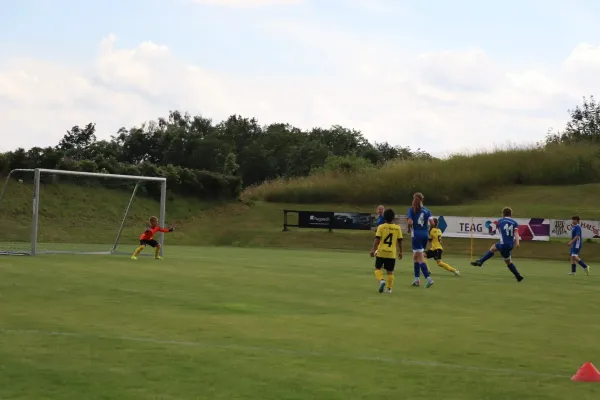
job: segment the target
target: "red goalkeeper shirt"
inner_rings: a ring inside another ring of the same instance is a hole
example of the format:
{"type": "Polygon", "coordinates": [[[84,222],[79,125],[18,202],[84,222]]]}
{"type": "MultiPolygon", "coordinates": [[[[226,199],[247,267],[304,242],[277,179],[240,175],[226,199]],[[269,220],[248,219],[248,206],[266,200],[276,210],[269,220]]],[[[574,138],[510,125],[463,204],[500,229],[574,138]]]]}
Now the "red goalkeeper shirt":
{"type": "Polygon", "coordinates": [[[146,230],[140,237],[140,240],[152,240],[154,236],[157,232],[169,232],[169,228],[162,228],[158,226],[154,226],[156,227],[151,227],[146,230]]]}

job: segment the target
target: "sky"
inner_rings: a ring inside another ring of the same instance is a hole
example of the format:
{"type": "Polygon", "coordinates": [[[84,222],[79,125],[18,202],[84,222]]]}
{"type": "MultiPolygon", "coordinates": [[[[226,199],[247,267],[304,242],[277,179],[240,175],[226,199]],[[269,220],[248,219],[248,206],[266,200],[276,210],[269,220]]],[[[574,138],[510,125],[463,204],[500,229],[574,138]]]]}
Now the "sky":
{"type": "Polygon", "coordinates": [[[165,115],[176,109],[220,121],[233,114],[257,118],[261,124],[284,122],[305,129],[338,125],[361,130],[369,140],[419,148],[438,155],[533,143],[543,139],[549,128],[562,129],[568,119],[568,110],[582,103],[582,97],[600,93],[600,0],[507,0],[501,1],[457,0],[217,0],[0,0],[0,151],[55,145],[71,126],[96,122],[98,139],[108,139],[121,127],[130,128],[165,115]]]}

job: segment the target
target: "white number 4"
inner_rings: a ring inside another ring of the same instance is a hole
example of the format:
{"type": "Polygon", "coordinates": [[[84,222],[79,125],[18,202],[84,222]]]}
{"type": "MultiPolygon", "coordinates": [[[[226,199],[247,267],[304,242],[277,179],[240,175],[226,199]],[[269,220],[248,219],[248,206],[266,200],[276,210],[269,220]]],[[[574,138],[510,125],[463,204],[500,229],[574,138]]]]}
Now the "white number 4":
{"type": "Polygon", "coordinates": [[[424,215],[425,214],[421,213],[418,219],[418,225],[423,226],[424,226],[425,221],[424,216],[424,215]]]}

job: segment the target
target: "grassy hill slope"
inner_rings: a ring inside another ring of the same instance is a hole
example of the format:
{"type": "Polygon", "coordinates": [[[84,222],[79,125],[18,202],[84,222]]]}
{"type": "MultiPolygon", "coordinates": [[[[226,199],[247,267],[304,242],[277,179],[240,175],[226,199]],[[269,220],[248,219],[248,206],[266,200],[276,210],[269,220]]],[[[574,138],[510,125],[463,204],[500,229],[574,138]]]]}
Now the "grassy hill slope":
{"type": "Polygon", "coordinates": [[[370,204],[379,202],[394,203],[401,199],[411,200],[414,191],[424,192],[428,205],[452,205],[469,204],[475,199],[485,200],[499,187],[547,185],[556,186],[595,183],[600,182],[600,145],[585,145],[559,145],[547,147],[516,149],[471,155],[455,155],[447,159],[433,160],[394,161],[377,168],[353,168],[350,162],[338,169],[321,171],[306,177],[277,180],[247,189],[242,195],[244,199],[262,200],[276,203],[280,202],[313,204],[322,202],[335,203],[370,204]]]}
{"type": "MultiPolygon", "coordinates": [[[[282,232],[283,209],[372,212],[376,204],[369,206],[314,204],[308,205],[255,202],[212,203],[190,198],[178,197],[169,201],[167,207],[167,223],[178,226],[178,230],[169,236],[167,243],[194,246],[260,246],[294,248],[314,248],[356,250],[365,250],[370,246],[371,232],[333,232],[293,229],[289,232],[282,232]]],[[[108,249],[116,234],[130,195],[125,191],[60,184],[41,187],[39,238],[41,243],[64,243],[65,248],[74,243],[100,244],[99,248],[108,249]]],[[[490,217],[497,215],[504,205],[513,206],[517,217],[569,218],[572,213],[579,212],[585,219],[600,219],[600,208],[596,207],[600,184],[574,186],[515,186],[486,194],[486,198],[454,206],[431,206],[435,214],[490,217]]],[[[0,203],[0,215],[4,228],[0,234],[0,242],[27,242],[30,234],[31,208],[31,185],[10,182],[5,198],[0,203]]],[[[121,242],[129,249],[136,242],[149,215],[158,215],[158,202],[139,195],[135,200],[125,226],[121,242]]],[[[565,243],[537,243],[528,243],[519,251],[519,255],[541,258],[564,258],[567,253],[565,243]]],[[[445,239],[447,252],[467,255],[471,249],[469,240],[445,239]]],[[[600,259],[600,245],[588,244],[585,251],[588,258],[600,259]]],[[[489,240],[476,240],[474,252],[479,253],[489,246],[489,240]]],[[[402,213],[409,204],[384,204],[402,213]]]]}

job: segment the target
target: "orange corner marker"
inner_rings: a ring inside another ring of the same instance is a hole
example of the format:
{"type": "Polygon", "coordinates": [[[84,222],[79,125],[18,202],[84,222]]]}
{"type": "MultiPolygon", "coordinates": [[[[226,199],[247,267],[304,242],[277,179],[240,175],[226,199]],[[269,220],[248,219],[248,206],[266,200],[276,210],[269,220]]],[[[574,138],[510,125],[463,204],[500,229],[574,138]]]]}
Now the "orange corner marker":
{"type": "Polygon", "coordinates": [[[591,362],[588,362],[583,365],[571,379],[572,381],[587,382],[600,382],[600,372],[596,368],[591,362]]]}

